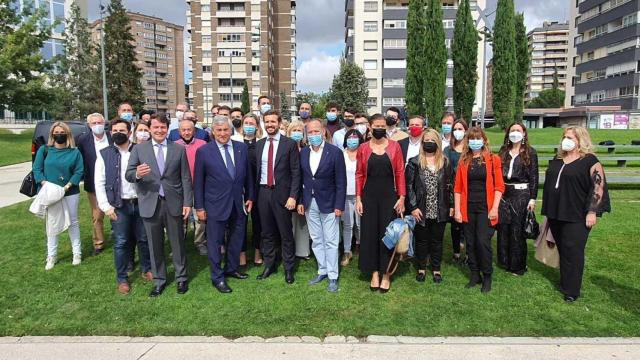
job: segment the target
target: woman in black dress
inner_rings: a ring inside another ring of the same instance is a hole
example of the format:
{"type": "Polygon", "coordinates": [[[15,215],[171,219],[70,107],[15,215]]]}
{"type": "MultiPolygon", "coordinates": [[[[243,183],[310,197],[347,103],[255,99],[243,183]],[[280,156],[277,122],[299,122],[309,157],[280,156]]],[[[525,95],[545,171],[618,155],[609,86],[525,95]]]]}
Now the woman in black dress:
{"type": "Polygon", "coordinates": [[[537,152],[530,146],[526,127],[520,123],[515,123],[507,128],[503,145],[500,150],[499,155],[502,161],[502,173],[505,184],[505,192],[500,202],[499,213],[500,222],[498,226],[497,239],[497,259],[498,265],[515,275],[523,275],[527,269],[527,247],[524,229],[527,212],[535,209],[538,187],[538,163],[537,152]]]}
{"type": "Polygon", "coordinates": [[[560,150],[555,159],[551,161],[546,172],[543,196],[542,214],[546,216],[560,256],[560,289],[564,296],[564,301],[573,302],[580,296],[580,292],[584,267],[584,255],[587,239],[590,231],[597,222],[597,217],[611,210],[603,167],[594,154],[591,140],[587,130],[583,127],[576,126],[565,128],[560,150]]]}
{"type": "Polygon", "coordinates": [[[372,291],[379,290],[384,293],[388,292],[391,280],[387,270],[392,251],[386,248],[382,240],[387,226],[396,216],[401,216],[404,211],[404,204],[406,192],[403,155],[400,146],[397,142],[386,138],[386,121],[383,115],[375,114],[369,119],[373,137],[369,142],[364,143],[358,148],[357,157],[356,182],[356,211],[361,217],[361,239],[359,263],[359,267],[362,272],[372,274],[370,285],[372,291]]]}
{"type": "MultiPolygon", "coordinates": [[[[243,139],[248,148],[248,157],[253,178],[256,179],[257,173],[256,143],[262,136],[262,129],[258,126],[259,122],[257,117],[252,114],[246,114],[243,119],[243,139]]],[[[254,248],[254,265],[258,266],[263,263],[262,257],[260,251],[261,227],[259,215],[257,209],[254,204],[254,209],[251,213],[252,233],[252,240],[254,248]]],[[[246,251],[246,236],[242,251],[246,251]]]]}

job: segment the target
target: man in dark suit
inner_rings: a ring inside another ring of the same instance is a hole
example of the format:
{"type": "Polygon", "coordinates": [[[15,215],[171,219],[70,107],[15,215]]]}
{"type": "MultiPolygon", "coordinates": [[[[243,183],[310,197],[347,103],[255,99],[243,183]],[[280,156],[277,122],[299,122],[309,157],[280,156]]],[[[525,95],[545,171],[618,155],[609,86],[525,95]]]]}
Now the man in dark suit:
{"type": "Polygon", "coordinates": [[[409,123],[408,127],[409,137],[403,139],[398,142],[401,148],[405,165],[406,166],[411,158],[419,155],[422,144],[422,136],[425,126],[425,118],[419,115],[409,117],[409,123]]]}
{"type": "Polygon", "coordinates": [[[254,197],[254,185],[248,157],[248,147],[242,142],[230,141],[231,129],[228,118],[224,116],[216,115],[213,120],[212,127],[212,134],[215,140],[197,150],[195,163],[194,200],[198,220],[207,224],[207,243],[212,283],[220,293],[228,293],[232,291],[225,280],[225,276],[240,279],[247,279],[247,275],[238,271],[241,249],[246,233],[246,221],[247,213],[251,211],[254,197]],[[224,272],[221,266],[222,259],[221,246],[225,245],[225,231],[229,228],[229,240],[225,248],[226,258],[224,272]]]}
{"type": "Polygon", "coordinates": [[[131,153],[126,172],[127,181],[136,183],[140,215],[143,219],[148,238],[155,288],[150,292],[150,297],[158,296],[163,292],[166,285],[166,267],[164,255],[164,233],[166,229],[171,246],[178,294],[185,294],[188,290],[185,248],[183,226],[183,220],[187,218],[190,212],[193,199],[191,179],[186,153],[183,147],[166,140],[169,122],[166,117],[155,114],[151,116],[150,130],[152,137],[152,141],[136,145],[131,153]]]}
{"type": "Polygon", "coordinates": [[[339,221],[345,207],[346,191],[346,167],[343,153],[338,147],[324,142],[322,123],[317,118],[308,122],[306,126],[309,146],[302,149],[300,153],[300,158],[302,178],[302,204],[298,204],[298,213],[306,216],[307,223],[312,240],[312,246],[318,265],[318,275],[310,281],[310,285],[315,285],[329,278],[328,292],[338,292],[339,254],[340,230],[339,221]]]}
{"type": "Polygon", "coordinates": [[[93,232],[92,236],[94,251],[94,255],[100,254],[104,248],[104,214],[99,208],[96,196],[94,180],[95,166],[97,154],[103,149],[113,144],[110,133],[105,130],[105,120],[101,114],[94,113],[87,116],[87,123],[92,131],[84,133],[78,137],[77,146],[82,155],[84,166],[84,188],[87,193],[92,212],[92,218],[93,232]]]}
{"type": "Polygon", "coordinates": [[[276,271],[276,246],[280,241],[286,282],[290,284],[294,283],[295,247],[292,229],[292,216],[291,211],[295,211],[300,184],[299,150],[295,141],[279,134],[279,130],[282,119],[279,113],[273,109],[263,113],[263,118],[267,137],[258,141],[256,145],[257,166],[258,206],[262,227],[262,251],[264,258],[264,272],[258,276],[258,280],[265,279],[276,271]]]}

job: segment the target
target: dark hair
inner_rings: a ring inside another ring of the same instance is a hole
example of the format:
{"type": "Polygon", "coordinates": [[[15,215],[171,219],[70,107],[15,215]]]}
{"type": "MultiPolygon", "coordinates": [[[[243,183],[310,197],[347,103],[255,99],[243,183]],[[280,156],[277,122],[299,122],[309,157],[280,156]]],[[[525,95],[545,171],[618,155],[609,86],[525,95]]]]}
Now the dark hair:
{"type": "Polygon", "coordinates": [[[396,107],[394,106],[392,106],[388,108],[387,111],[392,111],[398,114],[399,115],[401,114],[400,110],[396,107]]]}
{"type": "Polygon", "coordinates": [[[168,127],[170,126],[170,120],[163,114],[165,113],[161,113],[159,114],[152,114],[149,123],[149,127],[154,119],[164,124],[168,127]]]}
{"type": "Polygon", "coordinates": [[[155,110],[143,110],[139,112],[138,117],[138,118],[142,118],[143,115],[151,115],[155,113],[155,110]]]}
{"type": "Polygon", "coordinates": [[[349,108],[344,109],[343,113],[346,113],[347,112],[351,114],[354,114],[354,117],[356,113],[357,115],[356,109],[352,107],[347,107],[349,108]]]}
{"type": "Polygon", "coordinates": [[[272,102],[271,98],[265,95],[263,95],[259,97],[257,101],[258,104],[260,104],[260,100],[264,98],[268,99],[270,103],[272,102]]]}
{"type": "Polygon", "coordinates": [[[523,123],[519,122],[514,122],[509,125],[505,130],[505,134],[503,144],[499,151],[499,155],[503,163],[507,163],[507,155],[511,149],[512,149],[513,145],[509,139],[509,134],[512,127],[516,125],[520,126],[523,130],[523,142],[521,146],[520,152],[520,156],[522,157],[523,164],[527,167],[531,165],[531,157],[530,155],[532,151],[531,146],[529,145],[527,128],[523,123]]]}
{"type": "Polygon", "coordinates": [[[385,120],[385,116],[379,113],[377,113],[372,115],[368,118],[370,125],[376,120],[385,120]]]}
{"type": "Polygon", "coordinates": [[[364,113],[356,113],[354,116],[354,118],[363,118],[363,117],[368,119],[368,115],[364,113]]]}
{"type": "Polygon", "coordinates": [[[116,119],[111,120],[110,127],[113,128],[113,126],[118,124],[122,123],[126,124],[127,130],[128,132],[131,131],[131,123],[123,119],[119,118],[114,118],[116,119]]]}
{"type": "Polygon", "coordinates": [[[128,101],[125,101],[121,102],[118,106],[118,110],[122,105],[126,105],[124,104],[131,106],[133,109],[133,105],[128,101]]]}
{"type": "Polygon", "coordinates": [[[214,104],[211,108],[210,110],[213,112],[213,109],[218,108],[220,108],[220,105],[218,104],[214,104]]]}
{"type": "Polygon", "coordinates": [[[426,126],[426,118],[424,116],[420,115],[412,115],[407,118],[407,124],[411,119],[418,118],[422,120],[423,124],[423,126],[426,126]]]}
{"type": "Polygon", "coordinates": [[[365,140],[362,134],[356,129],[349,129],[345,134],[344,140],[343,143],[343,148],[347,148],[347,139],[355,135],[357,136],[359,140],[359,144],[361,144],[365,142],[365,140]]]}
{"type": "Polygon", "coordinates": [[[325,108],[327,111],[331,109],[331,108],[335,108],[339,111],[340,111],[340,107],[337,102],[333,101],[329,101],[331,102],[328,102],[325,108]]]}
{"type": "Polygon", "coordinates": [[[244,113],[241,108],[237,107],[231,108],[230,113],[236,112],[240,112],[244,117],[244,113]]]}
{"type": "Polygon", "coordinates": [[[265,116],[276,115],[278,118],[278,123],[280,123],[282,122],[282,118],[280,113],[276,110],[272,109],[263,114],[263,119],[267,117],[265,116]]]}
{"type": "Polygon", "coordinates": [[[446,118],[451,117],[455,124],[456,118],[456,117],[454,113],[452,112],[444,112],[442,118],[441,116],[441,121],[445,119],[446,118]]]}
{"type": "Polygon", "coordinates": [[[229,110],[227,111],[231,112],[231,108],[229,106],[225,105],[221,105],[220,107],[219,105],[218,111],[223,110],[229,110]]]}

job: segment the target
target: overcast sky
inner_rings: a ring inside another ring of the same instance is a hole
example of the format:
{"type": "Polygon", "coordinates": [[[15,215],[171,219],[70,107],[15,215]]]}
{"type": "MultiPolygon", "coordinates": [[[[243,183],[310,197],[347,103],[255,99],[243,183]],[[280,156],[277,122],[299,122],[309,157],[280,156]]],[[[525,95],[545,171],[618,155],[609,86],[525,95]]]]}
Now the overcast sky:
{"type": "MultiPolygon", "coordinates": [[[[298,90],[319,92],[327,90],[335,73],[337,72],[339,59],[344,49],[344,0],[297,0],[297,41],[298,45],[297,74],[298,90]]],[[[517,11],[525,13],[525,22],[528,29],[540,26],[543,21],[567,21],[569,14],[569,2],[565,0],[515,0],[517,11]]],[[[167,21],[182,25],[186,24],[186,1],[180,0],[123,0],[124,4],[129,10],[159,17],[167,21]]],[[[89,21],[95,20],[99,15],[99,0],[89,0],[89,21]]],[[[497,0],[487,0],[487,7],[489,13],[496,8],[497,0]]]]}

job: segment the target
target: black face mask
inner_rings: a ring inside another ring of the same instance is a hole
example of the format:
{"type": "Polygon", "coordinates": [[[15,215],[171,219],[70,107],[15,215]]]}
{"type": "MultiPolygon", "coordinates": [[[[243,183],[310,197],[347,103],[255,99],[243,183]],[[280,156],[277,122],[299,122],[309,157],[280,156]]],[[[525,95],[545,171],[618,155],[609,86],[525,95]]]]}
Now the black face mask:
{"type": "Polygon", "coordinates": [[[56,143],[61,145],[66,143],[68,138],[67,134],[55,134],[54,133],[53,138],[56,143]]]}
{"type": "Polygon", "coordinates": [[[394,126],[396,124],[397,120],[397,119],[391,116],[386,116],[385,119],[387,126],[394,126]]]}
{"type": "Polygon", "coordinates": [[[423,148],[425,152],[430,153],[435,153],[437,150],[437,144],[434,142],[424,142],[423,144],[423,148]]]}
{"type": "Polygon", "coordinates": [[[242,124],[242,120],[240,119],[233,119],[232,122],[233,127],[236,128],[240,128],[242,124]]]}
{"type": "Polygon", "coordinates": [[[181,136],[181,139],[187,144],[191,143],[193,141],[194,137],[193,136],[190,140],[189,138],[188,140],[181,136]]]}
{"type": "Polygon", "coordinates": [[[351,128],[349,127],[353,127],[355,123],[354,120],[355,119],[344,119],[343,122],[345,126],[351,128]]]}
{"type": "Polygon", "coordinates": [[[380,139],[386,136],[386,129],[377,128],[373,128],[375,129],[372,129],[372,134],[374,138],[379,140],[380,139]]]}
{"type": "Polygon", "coordinates": [[[114,132],[113,134],[112,132],[112,138],[114,143],[119,146],[124,144],[128,141],[128,137],[127,134],[118,132],[114,132]]]}

